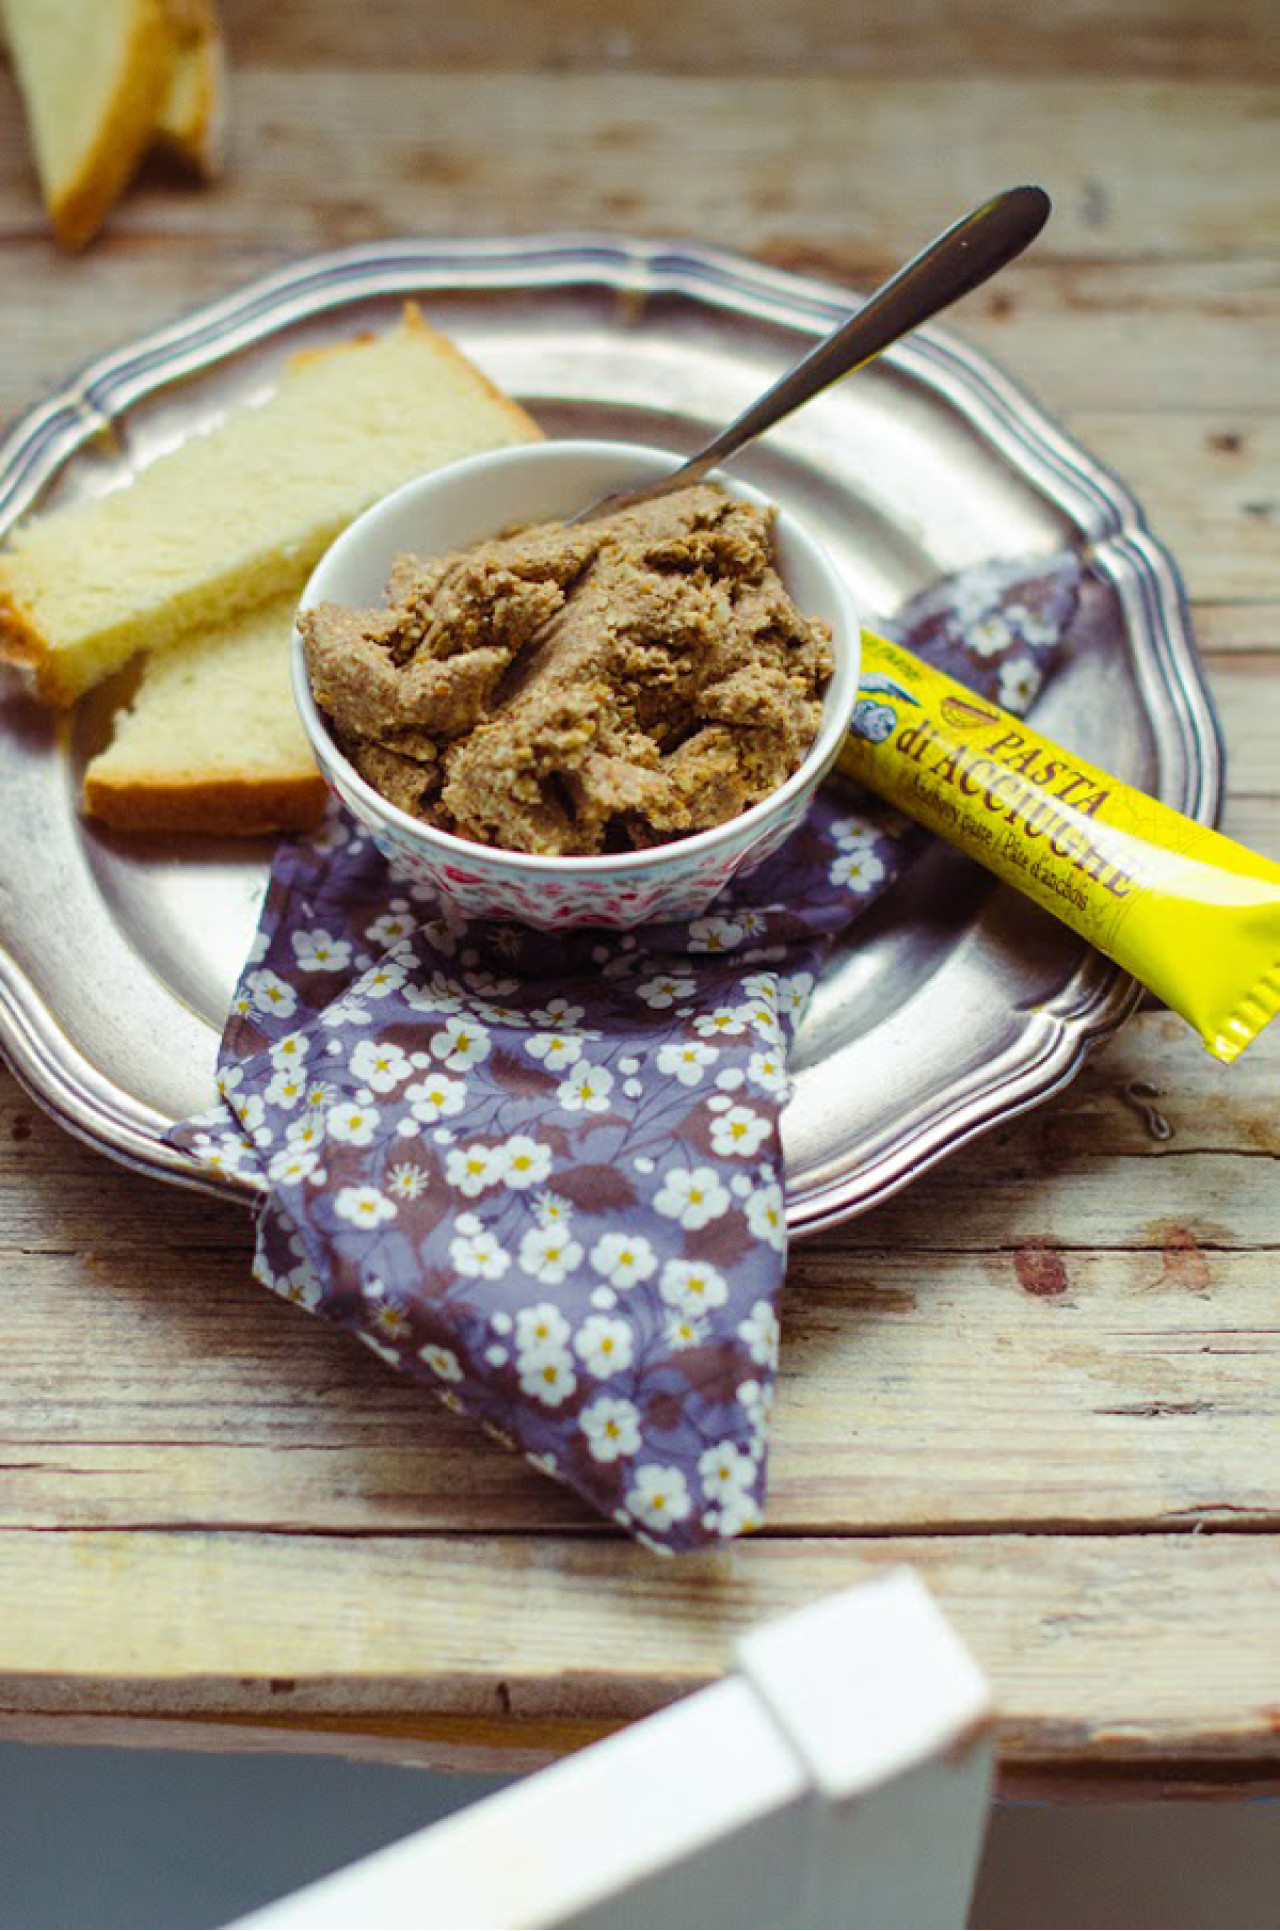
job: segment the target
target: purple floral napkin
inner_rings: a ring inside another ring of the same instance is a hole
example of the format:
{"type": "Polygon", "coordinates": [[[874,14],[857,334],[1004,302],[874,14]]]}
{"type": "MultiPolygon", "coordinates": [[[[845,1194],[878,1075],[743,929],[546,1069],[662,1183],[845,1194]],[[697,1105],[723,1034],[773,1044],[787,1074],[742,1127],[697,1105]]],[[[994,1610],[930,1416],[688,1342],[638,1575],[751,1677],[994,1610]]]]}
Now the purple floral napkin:
{"type": "MultiPolygon", "coordinates": [[[[736,1535],[760,1525],[787,1239],[780,1127],[788,1051],[828,946],[903,872],[923,835],[877,800],[833,781],[781,852],[699,918],[628,933],[539,934],[514,925],[468,921],[394,873],[352,821],[335,814],[320,834],[279,846],[260,925],[221,1045],[218,1105],[171,1136],[207,1169],[248,1173],[263,1185],[254,1274],[275,1292],[338,1323],[653,1548],[671,1553],[736,1535]]],[[[915,600],[886,630],[984,695],[1017,712],[1029,705],[1077,608],[1080,568],[1069,557],[968,571],[915,600]]]]}

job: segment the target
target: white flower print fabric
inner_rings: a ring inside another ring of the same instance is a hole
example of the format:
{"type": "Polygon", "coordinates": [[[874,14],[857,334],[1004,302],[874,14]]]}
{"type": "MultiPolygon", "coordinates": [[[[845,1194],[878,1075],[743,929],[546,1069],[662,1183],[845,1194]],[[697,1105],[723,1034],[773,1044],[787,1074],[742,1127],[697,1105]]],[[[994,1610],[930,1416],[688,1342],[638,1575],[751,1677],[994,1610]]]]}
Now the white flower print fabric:
{"type": "MultiPolygon", "coordinates": [[[[876,800],[833,783],[782,851],[700,918],[636,933],[535,933],[508,925],[468,923],[397,876],[352,823],[336,815],[319,835],[279,847],[260,928],[221,1046],[218,1107],[172,1135],[206,1169],[252,1173],[264,1189],[254,1273],[278,1294],[339,1324],[654,1549],[673,1553],[738,1535],[761,1524],[786,1237],[780,1119],[787,1092],[786,1058],[828,945],[902,872],[923,836],[876,800]]],[[[1076,610],[1080,571],[1066,558],[972,571],[918,599],[892,628],[908,645],[981,692],[1025,707],[1076,610]]]]}

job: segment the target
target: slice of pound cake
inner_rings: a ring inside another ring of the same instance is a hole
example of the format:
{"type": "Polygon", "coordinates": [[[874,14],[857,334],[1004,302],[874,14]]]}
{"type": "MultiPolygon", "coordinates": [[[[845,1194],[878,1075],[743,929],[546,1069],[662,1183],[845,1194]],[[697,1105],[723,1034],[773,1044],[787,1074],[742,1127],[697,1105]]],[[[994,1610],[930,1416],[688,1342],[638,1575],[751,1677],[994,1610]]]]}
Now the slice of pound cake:
{"type": "Polygon", "coordinates": [[[0,560],[0,656],[33,666],[40,695],[54,704],[67,704],[140,651],[158,652],[196,630],[214,628],[284,592],[296,591],[331,540],[365,507],[403,482],[464,455],[537,437],[538,428],[411,305],[388,333],[293,356],[275,392],[259,405],[244,407],[148,467],[131,484],[85,503],[32,519],[18,529],[0,560]]]}
{"type": "Polygon", "coordinates": [[[84,807],[93,816],[118,830],[192,832],[241,836],[309,827],[321,816],[326,794],[293,700],[289,669],[295,598],[292,593],[209,632],[200,632],[146,661],[132,704],[116,715],[112,744],[87,767],[84,784],[84,807]]]}
{"type": "Polygon", "coordinates": [[[150,145],[171,83],[175,38],[164,0],[0,0],[0,11],[27,116],[42,194],[58,241],[77,249],[91,239],[150,145]]]}

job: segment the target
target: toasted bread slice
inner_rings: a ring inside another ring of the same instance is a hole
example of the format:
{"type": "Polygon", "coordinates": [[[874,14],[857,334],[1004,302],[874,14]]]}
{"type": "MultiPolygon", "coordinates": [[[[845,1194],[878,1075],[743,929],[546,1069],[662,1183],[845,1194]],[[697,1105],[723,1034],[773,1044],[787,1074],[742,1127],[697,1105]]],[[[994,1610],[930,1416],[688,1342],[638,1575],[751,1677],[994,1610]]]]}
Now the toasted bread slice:
{"type": "Polygon", "coordinates": [[[327,795],[294,703],[290,673],[290,648],[296,597],[290,594],[211,631],[199,633],[146,661],[130,706],[116,715],[112,743],[87,766],[83,802],[88,813],[118,829],[247,835],[306,828],[319,818],[327,795]]]}
{"type": "Polygon", "coordinates": [[[532,439],[538,427],[409,304],[400,323],[385,333],[293,357],[275,393],[257,407],[245,407],[156,461],[125,488],[23,524],[0,559],[0,657],[34,666],[40,696],[58,705],[69,703],[141,650],[160,651],[196,629],[214,627],[299,585],[329,543],[363,508],[405,481],[469,453],[532,439]]]}
{"type": "Polygon", "coordinates": [[[163,0],[2,0],[6,35],[28,118],[39,181],[56,237],[66,248],[80,248],[96,233],[151,142],[172,72],[174,43],[163,0]]]}

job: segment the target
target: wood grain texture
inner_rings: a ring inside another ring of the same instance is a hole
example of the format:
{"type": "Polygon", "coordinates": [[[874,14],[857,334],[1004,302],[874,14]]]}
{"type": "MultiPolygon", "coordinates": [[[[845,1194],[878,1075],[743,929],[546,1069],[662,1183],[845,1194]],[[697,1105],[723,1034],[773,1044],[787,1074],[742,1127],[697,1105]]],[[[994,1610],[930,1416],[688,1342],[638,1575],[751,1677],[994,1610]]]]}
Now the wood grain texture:
{"type": "MultiPolygon", "coordinates": [[[[947,327],[997,359],[1058,411],[1115,410],[1128,416],[1155,411],[1203,417],[1207,454],[1249,458],[1249,430],[1258,415],[1280,408],[1272,356],[1280,317],[1280,272],[1268,258],[1213,260],[1054,261],[1036,251],[1001,274],[998,281],[970,296],[944,320],[947,327]]],[[[892,262],[870,263],[853,245],[837,239],[816,243],[785,237],[764,243],[755,252],[777,266],[867,291],[892,262]]]]}
{"type": "MultiPolygon", "coordinates": [[[[1280,1384],[1273,1290],[1280,1236],[1273,1211],[1280,1137],[1273,1110],[1280,1037],[1265,1036],[1228,1079],[1178,1021],[1151,1012],[1109,1047],[1059,1101],[970,1147],[872,1214],[794,1250],[783,1311],[785,1348],[774,1437],[770,1532],[1079,1527],[1280,1526],[1280,1384]]],[[[241,1212],[120,1172],[61,1135],[9,1087],[0,1114],[0,1188],[26,1210],[7,1219],[2,1260],[13,1289],[0,1402],[0,1524],[15,1527],[267,1528],[290,1531],[599,1529],[576,1500],[393,1376],[343,1335],[273,1299],[248,1278],[249,1222],[241,1212]]]]}
{"type": "MultiPolygon", "coordinates": [[[[246,68],[236,75],[235,141],[227,192],[199,193],[156,173],[122,205],[111,229],[116,240],[185,232],[222,247],[263,231],[282,249],[301,250],[400,232],[451,234],[582,227],[701,236],[745,249],[837,242],[853,262],[888,263],[925,240],[947,219],[1009,181],[1039,178],[1055,199],[1055,218],[1036,247],[1042,260],[1274,258],[1280,245],[1274,86],[1256,81],[1000,80],[988,77],[885,81],[833,76],[732,78],[596,73],[587,85],[571,74],[479,73],[467,77],[396,69],[353,72],[246,68]]],[[[0,119],[0,240],[40,233],[37,203],[13,116],[0,119]]]]}
{"type": "Polygon", "coordinates": [[[662,1565],[640,1550],[555,1539],[0,1534],[0,1557],[21,1606],[0,1630],[0,1735],[47,1736],[68,1722],[81,1740],[111,1740],[139,1719],[174,1741],[216,1726],[226,1747],[240,1747],[242,1731],[293,1749],[337,1742],[355,1755],[391,1738],[400,1757],[446,1766],[492,1764],[503,1751],[531,1758],[585,1742],[714,1679],[728,1665],[733,1637],[755,1623],[900,1561],[919,1570],[994,1681],[1005,1775],[1087,1777],[1142,1773],[1176,1793],[1184,1776],[1197,1787],[1248,1762],[1265,1778],[1254,1752],[1276,1716],[1269,1706],[1277,1544],[1234,1536],[923,1538],[884,1541],[756,1540],[734,1549],[662,1565]]]}
{"type": "Polygon", "coordinates": [[[466,7],[424,9],[418,0],[365,0],[359,34],[352,34],[349,0],[223,0],[223,11],[236,60],[285,68],[409,64],[427,69],[531,69],[591,73],[601,70],[727,74],[769,73],[952,76],[960,69],[1009,76],[1026,74],[1260,79],[1280,77],[1280,27],[1268,0],[1059,0],[1030,10],[1016,0],[860,0],[856,7],[809,0],[757,8],[726,0],[672,7],[667,0],[630,0],[626,6],[602,8],[596,0],[470,0],[466,7]]]}
{"type": "MultiPolygon", "coordinates": [[[[178,228],[223,239],[267,215],[280,243],[307,248],[389,232],[461,233],[583,227],[699,235],[741,248],[762,249],[790,236],[839,240],[867,261],[892,261],[1005,182],[1039,178],[1055,199],[1055,217],[1037,246],[1044,259],[1218,258],[1238,252],[1272,258],[1280,247],[1274,88],[1253,82],[997,81],[984,79],[884,82],[829,77],[732,79],[599,74],[585,87],[570,75],[482,74],[466,77],[386,71],[350,74],[249,69],[238,77],[237,197],[140,194],[121,211],[119,234],[178,228]],[[323,197],[299,190],[322,178],[330,184],[323,197]]],[[[0,235],[13,219],[8,197],[0,197],[0,235]]]]}
{"type": "MultiPolygon", "coordinates": [[[[1260,650],[1211,656],[1208,663],[1210,688],[1222,725],[1227,748],[1229,789],[1232,796],[1242,795],[1275,797],[1280,791],[1280,756],[1277,751],[1277,706],[1280,702],[1280,652],[1260,650]]],[[[1273,607],[1280,616],[1280,601],[1273,607]]]]}
{"type": "MultiPolygon", "coordinates": [[[[1279,410],[1274,355],[1280,316],[1280,272],[1274,262],[1258,258],[1223,263],[1163,261],[1113,263],[1029,261],[1004,272],[998,285],[969,297],[947,320],[948,329],[995,358],[1057,413],[1116,411],[1128,418],[1154,413],[1198,418],[1204,435],[1203,459],[1247,478],[1257,454],[1249,434],[1259,416],[1272,421],[1279,410]]],[[[110,239],[81,261],[51,260],[46,242],[36,235],[0,240],[6,277],[6,313],[24,341],[24,353],[0,368],[0,421],[12,416],[90,357],[170,320],[197,304],[226,294],[297,254],[265,232],[211,247],[187,233],[110,239]]],[[[756,249],[761,260],[863,292],[894,265],[889,255],[875,261],[835,242],[819,245],[783,238],[756,249]]]]}
{"type": "MultiPolygon", "coordinates": [[[[767,1533],[716,1555],[660,1565],[350,1343],[252,1284],[246,1215],[115,1168],[63,1135],[0,1074],[0,1277],[7,1305],[0,1402],[0,1735],[208,1747],[325,1748],[467,1768],[519,1768],[579,1744],[714,1677],[738,1629],[892,1561],[917,1564],[995,1679],[1005,1769],[1021,1789],[1264,1789],[1280,1777],[1280,1669],[1273,1630],[1280,1514],[1276,1032],[1224,1071],[1171,1016],[1145,1012],[1053,1103],[983,1139],[876,1212],[793,1253],[767,1533]]],[[[1271,0],[880,0],[775,4],[484,0],[446,14],[412,0],[225,0],[233,66],[233,165],[222,188],[201,194],[153,167],[83,261],[58,259],[49,244],[7,73],[0,69],[0,251],[8,348],[0,374],[0,423],[88,358],[307,250],[393,234],[486,235],[578,227],[708,240],[864,289],[967,202],[1018,176],[1044,180],[1056,215],[1035,254],[956,312],[957,332],[992,354],[1132,485],[1183,567],[1229,751],[1228,830],[1280,858],[1280,399],[1274,368],[1280,308],[1280,19],[1271,0]]]]}
{"type": "Polygon", "coordinates": [[[1280,601],[1270,603],[1239,601],[1219,604],[1200,602],[1193,610],[1194,630],[1202,652],[1207,657],[1215,675],[1227,675],[1219,660],[1224,653],[1244,653],[1260,658],[1280,651],[1280,601]]]}
{"type": "Polygon", "coordinates": [[[1280,598],[1280,417],[1254,414],[1247,424],[1207,423],[1192,416],[1138,417],[1129,413],[1066,412],[1067,423],[1084,443],[1122,475],[1150,506],[1151,524],[1182,564],[1190,596],[1213,601],[1229,597],[1274,601],[1280,598]],[[1223,447],[1222,437],[1233,433],[1241,436],[1241,448],[1223,447]]]}

